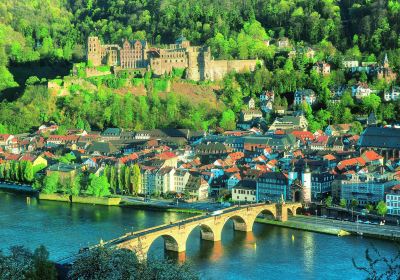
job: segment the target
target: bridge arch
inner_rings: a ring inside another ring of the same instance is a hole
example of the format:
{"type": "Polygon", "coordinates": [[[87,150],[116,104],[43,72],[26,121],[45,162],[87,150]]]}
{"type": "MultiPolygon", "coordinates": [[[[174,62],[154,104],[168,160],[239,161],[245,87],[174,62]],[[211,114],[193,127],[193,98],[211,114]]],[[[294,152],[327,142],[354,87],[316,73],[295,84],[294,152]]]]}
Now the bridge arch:
{"type": "Polygon", "coordinates": [[[241,231],[251,231],[254,221],[254,219],[250,219],[250,220],[247,218],[238,213],[237,213],[227,217],[226,216],[225,220],[222,225],[221,230],[221,232],[223,228],[228,221],[232,219],[233,223],[234,230],[241,231]]]}
{"type": "Polygon", "coordinates": [[[201,229],[200,230],[200,235],[201,239],[211,241],[219,241],[221,238],[221,231],[216,227],[212,225],[210,225],[206,223],[201,223],[196,225],[195,225],[190,228],[188,228],[187,233],[186,240],[188,239],[190,234],[197,228],[201,229]]]}
{"type": "Polygon", "coordinates": [[[164,251],[182,252],[186,251],[186,238],[181,238],[172,234],[164,233],[160,233],[159,235],[155,235],[145,241],[147,245],[146,247],[143,247],[142,252],[139,251],[138,253],[143,255],[143,257],[147,258],[151,247],[157,239],[158,241],[161,237],[164,243],[164,251]]]}

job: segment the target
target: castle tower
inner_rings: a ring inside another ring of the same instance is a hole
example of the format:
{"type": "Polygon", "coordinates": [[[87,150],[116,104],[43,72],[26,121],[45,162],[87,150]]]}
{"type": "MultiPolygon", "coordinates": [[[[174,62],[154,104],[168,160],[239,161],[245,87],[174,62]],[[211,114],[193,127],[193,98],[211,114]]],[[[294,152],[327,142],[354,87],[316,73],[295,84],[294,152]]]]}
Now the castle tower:
{"type": "Polygon", "coordinates": [[[308,166],[307,161],[304,169],[302,173],[302,181],[303,189],[302,194],[304,204],[305,203],[310,203],[311,201],[311,172],[309,167],[308,166]]]}
{"type": "Polygon", "coordinates": [[[197,81],[201,80],[200,79],[199,62],[199,58],[201,55],[199,52],[199,48],[197,47],[188,47],[186,51],[188,58],[187,78],[187,79],[197,81]]]}
{"type": "Polygon", "coordinates": [[[87,61],[89,64],[89,60],[91,62],[93,66],[100,66],[101,64],[101,45],[100,41],[98,37],[90,37],[88,38],[87,49],[87,61]]]}

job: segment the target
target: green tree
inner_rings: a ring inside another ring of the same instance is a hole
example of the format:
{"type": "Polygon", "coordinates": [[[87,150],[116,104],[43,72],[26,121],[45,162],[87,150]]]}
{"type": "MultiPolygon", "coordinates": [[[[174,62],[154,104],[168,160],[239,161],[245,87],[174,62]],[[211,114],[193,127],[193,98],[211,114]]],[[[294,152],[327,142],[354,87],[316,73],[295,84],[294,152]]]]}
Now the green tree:
{"type": "Polygon", "coordinates": [[[25,164],[23,171],[23,173],[24,181],[28,182],[32,182],[34,178],[34,175],[32,162],[28,161],[26,161],[25,164]]]}
{"type": "Polygon", "coordinates": [[[9,249],[10,254],[5,255],[0,251],[0,279],[19,279],[42,280],[53,280],[57,279],[57,272],[54,263],[49,260],[49,254],[45,247],[43,246],[38,247],[33,253],[29,250],[20,246],[16,246],[9,249]]]}
{"type": "Polygon", "coordinates": [[[325,199],[325,204],[327,207],[331,207],[332,205],[332,198],[333,197],[329,196],[325,199]]]}
{"type": "Polygon", "coordinates": [[[379,201],[379,202],[376,207],[377,213],[382,216],[384,216],[387,212],[388,211],[386,203],[383,201],[379,201]]]}
{"type": "Polygon", "coordinates": [[[96,176],[95,174],[91,174],[89,177],[89,184],[86,192],[90,195],[97,197],[102,197],[107,196],[111,194],[109,188],[110,188],[110,184],[108,182],[106,177],[102,175],[103,176],[96,176]]]}
{"type": "Polygon", "coordinates": [[[150,258],[143,262],[139,262],[137,257],[133,251],[122,249],[116,249],[101,247],[97,247],[80,254],[72,266],[69,275],[69,279],[80,279],[84,280],[99,279],[140,279],[191,280],[196,280],[200,278],[188,263],[181,264],[177,264],[168,260],[158,260],[150,258]]]}
{"type": "Polygon", "coordinates": [[[367,208],[368,212],[372,212],[374,210],[374,206],[372,204],[368,203],[365,207],[366,210],[367,208]]]}
{"type": "Polygon", "coordinates": [[[340,207],[345,208],[346,208],[347,204],[345,199],[341,198],[343,199],[340,199],[340,204],[339,202],[340,207]]]}
{"type": "Polygon", "coordinates": [[[233,130],[236,128],[235,115],[233,111],[229,109],[228,110],[223,112],[221,120],[219,124],[221,128],[222,128],[225,130],[233,130]]]}
{"type": "Polygon", "coordinates": [[[78,196],[80,194],[81,190],[82,179],[82,175],[79,174],[72,178],[69,188],[69,193],[74,196],[78,196]]]}
{"type": "Polygon", "coordinates": [[[50,175],[46,176],[43,183],[43,187],[42,192],[45,194],[50,194],[54,193],[58,191],[59,183],[59,178],[60,180],[59,173],[57,172],[52,172],[50,175]]]}
{"type": "Polygon", "coordinates": [[[141,184],[141,175],[140,168],[138,164],[134,164],[132,169],[132,183],[134,190],[134,194],[136,194],[137,195],[139,193],[141,184]]]}
{"type": "Polygon", "coordinates": [[[362,106],[364,111],[369,113],[370,112],[376,112],[381,103],[381,101],[380,97],[375,94],[371,94],[368,96],[363,98],[362,101],[362,106]]]}

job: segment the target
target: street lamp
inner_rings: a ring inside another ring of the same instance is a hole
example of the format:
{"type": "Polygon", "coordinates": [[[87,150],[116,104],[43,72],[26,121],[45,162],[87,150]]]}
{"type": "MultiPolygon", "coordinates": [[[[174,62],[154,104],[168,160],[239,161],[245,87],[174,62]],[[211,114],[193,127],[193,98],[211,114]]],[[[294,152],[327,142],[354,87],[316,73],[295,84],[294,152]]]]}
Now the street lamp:
{"type": "Polygon", "coordinates": [[[317,225],[317,212],[318,210],[316,208],[315,213],[315,222],[317,225]]]}
{"type": "Polygon", "coordinates": [[[358,222],[359,224],[358,219],[359,215],[357,215],[356,218],[356,222],[357,234],[359,234],[358,227],[358,222]]]}

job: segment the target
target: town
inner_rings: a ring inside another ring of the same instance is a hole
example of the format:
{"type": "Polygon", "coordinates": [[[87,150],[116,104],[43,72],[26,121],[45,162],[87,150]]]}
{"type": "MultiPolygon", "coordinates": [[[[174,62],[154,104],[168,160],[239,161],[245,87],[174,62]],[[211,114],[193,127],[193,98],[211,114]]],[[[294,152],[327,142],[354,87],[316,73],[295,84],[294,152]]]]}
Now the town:
{"type": "MultiPolygon", "coordinates": [[[[352,124],[328,125],[324,131],[320,130],[313,133],[307,130],[308,122],[301,111],[281,111],[266,131],[259,125],[253,126],[251,121],[262,118],[261,109],[254,104],[261,104],[261,108],[267,108],[274,96],[274,92],[264,92],[259,100],[249,99],[247,103],[248,108],[243,110],[241,121],[236,124],[241,130],[225,131],[219,134],[183,129],[161,129],[134,131],[127,131],[120,128],[108,128],[103,131],[87,131],[80,129],[70,129],[61,135],[57,133],[59,128],[57,124],[43,124],[35,132],[17,135],[5,134],[0,135],[0,179],[8,181],[31,183],[45,194],[58,193],[101,196],[108,195],[122,195],[137,196],[150,200],[154,198],[185,199],[189,201],[207,200],[248,203],[288,201],[310,203],[322,203],[328,201],[345,206],[354,205],[371,210],[380,203],[385,201],[389,215],[400,215],[400,206],[398,202],[400,195],[400,129],[393,126],[379,126],[373,113],[366,118],[363,131],[359,134],[355,133],[352,124]],[[96,177],[105,179],[96,185],[96,177]],[[104,190],[93,190],[94,186],[104,190]]],[[[297,90],[295,100],[302,98],[297,90]]]]}

